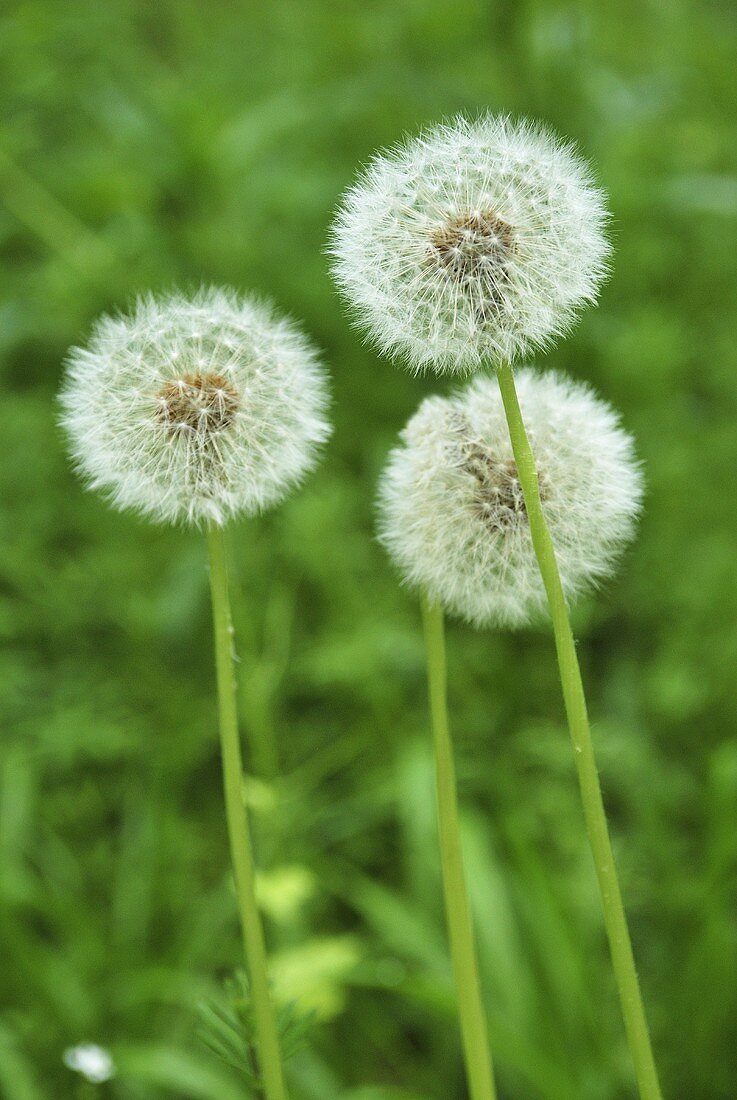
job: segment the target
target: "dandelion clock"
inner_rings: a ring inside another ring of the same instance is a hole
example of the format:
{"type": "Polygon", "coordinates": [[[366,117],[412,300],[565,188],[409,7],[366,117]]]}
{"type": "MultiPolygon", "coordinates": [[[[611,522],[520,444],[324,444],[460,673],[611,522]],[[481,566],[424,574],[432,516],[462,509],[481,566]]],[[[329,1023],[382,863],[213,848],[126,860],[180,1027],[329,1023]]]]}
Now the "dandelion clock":
{"type": "MultiPolygon", "coordinates": [[[[427,397],[402,433],[402,444],[392,452],[380,488],[381,535],[407,582],[425,590],[433,601],[477,626],[521,627],[540,618],[546,607],[546,594],[532,543],[528,516],[499,389],[495,379],[479,376],[464,390],[447,398],[427,397]]],[[[631,437],[624,431],[615,412],[589,389],[558,374],[525,368],[516,375],[520,402],[535,449],[542,506],[555,547],[564,588],[571,599],[608,576],[619,553],[632,536],[640,504],[642,480],[631,437]]]]}
{"type": "Polygon", "coordinates": [[[211,287],[189,298],[179,294],[141,298],[130,313],[101,318],[86,345],[71,351],[61,396],[62,420],[77,468],[90,487],[102,491],[116,508],[132,510],[156,522],[192,524],[205,529],[208,540],[226,814],[254,1025],[256,1083],[267,1100],[283,1100],[286,1096],[277,1019],[270,992],[262,925],[255,898],[253,856],[243,796],[243,768],[236,707],[231,621],[222,525],[240,515],[251,516],[280,502],[314,466],[319,447],[328,437],[326,376],[314,349],[298,328],[263,302],[211,287]]]}
{"type": "Polygon", "coordinates": [[[577,150],[540,124],[486,114],[434,126],[375,156],[342,198],[329,245],[334,276],[356,322],[380,349],[414,369],[459,376],[488,367],[462,394],[428,398],[406,427],[385,471],[380,494],[380,534],[406,581],[420,591],[426,645],[444,895],[469,1090],[474,1100],[496,1095],[461,854],[453,757],[446,704],[444,610],[477,626],[522,627],[548,611],[554,635],[563,696],[623,1016],[642,1098],[658,1100],[660,1091],[599,784],[582,682],[567,603],[607,575],[632,534],[643,490],[632,444],[613,411],[584,387],[555,375],[514,369],[521,358],[550,345],[569,329],[581,309],[596,300],[609,260],[604,196],[577,150]]]}
{"type": "Polygon", "coordinates": [[[605,272],[609,248],[604,232],[606,217],[603,196],[593,182],[589,168],[570,144],[561,142],[544,127],[485,114],[474,122],[462,118],[434,127],[375,157],[344,197],[333,228],[331,247],[334,274],[358,325],[364,328],[382,351],[404,358],[412,369],[464,374],[486,363],[512,361],[565,332],[582,306],[594,300],[605,272]]]}
{"type": "Polygon", "coordinates": [[[70,352],[67,379],[61,395],[64,422],[78,469],[92,488],[102,490],[116,507],[138,511],[156,522],[221,525],[239,514],[252,515],[281,501],[314,465],[318,446],[327,438],[325,376],[314,349],[293,323],[277,316],[271,306],[218,289],[208,289],[189,299],[178,295],[142,298],[129,315],[103,317],[96,325],[87,345],[70,352]]]}

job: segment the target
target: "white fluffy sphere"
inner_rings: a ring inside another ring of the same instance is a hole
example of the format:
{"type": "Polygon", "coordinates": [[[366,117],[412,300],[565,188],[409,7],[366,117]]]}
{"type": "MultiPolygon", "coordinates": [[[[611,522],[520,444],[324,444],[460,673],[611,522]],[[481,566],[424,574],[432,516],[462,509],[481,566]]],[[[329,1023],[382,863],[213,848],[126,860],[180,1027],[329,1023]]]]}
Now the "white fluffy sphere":
{"type": "Polygon", "coordinates": [[[572,147],[533,123],[486,115],[473,122],[462,118],[434,128],[376,157],[345,197],[333,229],[331,249],[335,277],[360,325],[366,327],[380,350],[405,357],[412,368],[464,374],[486,362],[512,361],[566,331],[582,304],[594,300],[604,276],[609,248],[604,232],[606,217],[602,194],[593,184],[589,170],[572,147]]]}
{"type": "Polygon", "coordinates": [[[280,501],[314,464],[317,448],[331,432],[325,414],[328,400],[325,376],[313,347],[290,321],[277,317],[270,306],[227,290],[207,287],[190,298],[178,294],[140,299],[130,314],[99,319],[86,347],[72,349],[61,397],[63,418],[77,467],[92,488],[103,490],[118,508],[136,510],[159,522],[222,523],[239,513],[253,514],[280,501]]]}
{"type": "MultiPolygon", "coordinates": [[[[403,429],[401,446],[392,451],[379,491],[381,538],[409,584],[425,589],[434,601],[475,625],[522,626],[539,616],[547,601],[535,555],[497,379],[481,376],[454,397],[428,397],[403,429]]],[[[642,479],[631,438],[621,427],[616,413],[587,387],[553,372],[539,373],[527,367],[517,374],[519,401],[538,468],[542,507],[550,531],[566,596],[573,597],[607,575],[620,551],[632,536],[642,497],[642,479]]]]}

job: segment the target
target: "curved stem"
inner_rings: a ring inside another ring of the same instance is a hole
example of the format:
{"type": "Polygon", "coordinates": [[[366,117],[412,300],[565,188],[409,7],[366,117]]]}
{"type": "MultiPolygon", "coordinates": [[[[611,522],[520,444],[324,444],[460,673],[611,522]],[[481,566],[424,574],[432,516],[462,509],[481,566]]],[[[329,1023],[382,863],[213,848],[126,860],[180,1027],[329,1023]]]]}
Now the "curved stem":
{"type": "Polygon", "coordinates": [[[255,875],[247,815],[243,797],[243,768],[237,719],[232,630],[226,566],[222,530],[213,524],[207,532],[212,600],[225,805],[232,863],[246,959],[258,1050],[257,1057],[266,1100],[286,1100],[287,1096],[283,1075],[275,1010],[270,997],[263,930],[255,896],[255,875]]]}
{"type": "Polygon", "coordinates": [[[536,465],[522,417],[511,367],[504,364],[497,373],[520,483],[525,503],[534,549],[546,591],[552,622],[565,707],[574,753],[586,825],[600,890],[613,967],[640,1093],[643,1100],[661,1100],[661,1094],[608,829],[594,754],[583,686],[565,599],[552,541],[541,505],[536,465]]]}
{"type": "Polygon", "coordinates": [[[473,928],[468,901],[461,846],[454,761],[448,720],[446,690],[446,668],[443,611],[423,593],[421,599],[427,658],[429,699],[434,748],[438,822],[445,907],[452,962],[457,991],[463,1047],[471,1100],[496,1100],[491,1057],[480,985],[473,928]]]}

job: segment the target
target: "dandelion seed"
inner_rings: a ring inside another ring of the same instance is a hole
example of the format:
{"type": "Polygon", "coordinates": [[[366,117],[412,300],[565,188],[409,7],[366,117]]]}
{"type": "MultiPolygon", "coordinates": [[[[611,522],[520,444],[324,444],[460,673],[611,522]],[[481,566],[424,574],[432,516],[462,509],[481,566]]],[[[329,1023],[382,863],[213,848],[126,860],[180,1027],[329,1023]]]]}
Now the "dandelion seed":
{"type": "Polygon", "coordinates": [[[150,295],[138,301],[130,316],[105,317],[96,324],[87,347],[72,349],[62,396],[63,418],[77,466],[92,488],[104,490],[117,507],[136,510],[160,522],[222,523],[238,513],[253,514],[280,501],[314,464],[317,448],[330,434],[325,415],[327,391],[323,372],[314,349],[291,322],[278,318],[268,305],[211,287],[188,299],[178,294],[158,299],[150,295]]]}
{"type": "Polygon", "coordinates": [[[459,117],[376,157],[345,197],[333,228],[331,249],[335,277],[361,326],[365,326],[381,350],[405,357],[415,370],[432,368],[439,372],[466,373],[486,362],[511,361],[535,348],[548,344],[568,328],[582,305],[595,299],[605,272],[609,248],[603,230],[606,218],[602,194],[593,184],[589,170],[572,147],[536,125],[485,115],[473,122],[459,117]]]}
{"type": "Polygon", "coordinates": [[[111,1055],[107,1050],[96,1044],[88,1043],[74,1046],[64,1051],[62,1058],[64,1065],[71,1070],[78,1073],[91,1083],[100,1084],[112,1079],[115,1074],[115,1066],[111,1055]]]}
{"type": "MultiPolygon", "coordinates": [[[[494,378],[480,377],[456,396],[427,398],[402,432],[402,445],[392,452],[380,488],[380,535],[409,584],[423,588],[435,602],[477,625],[522,626],[539,615],[547,601],[533,546],[525,506],[498,386],[494,378]]],[[[571,598],[608,575],[618,554],[632,535],[642,496],[642,479],[630,436],[622,429],[614,411],[585,386],[554,373],[540,373],[526,367],[517,374],[519,397],[538,465],[541,502],[552,537],[565,590],[571,598]]]]}

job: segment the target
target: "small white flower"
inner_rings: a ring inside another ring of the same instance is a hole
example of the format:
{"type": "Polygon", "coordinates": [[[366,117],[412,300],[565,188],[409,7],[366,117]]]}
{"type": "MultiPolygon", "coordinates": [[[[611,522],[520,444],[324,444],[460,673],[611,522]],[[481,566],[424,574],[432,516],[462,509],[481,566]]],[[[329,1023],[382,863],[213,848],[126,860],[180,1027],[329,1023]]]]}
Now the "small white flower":
{"type": "Polygon", "coordinates": [[[238,513],[252,514],[280,501],[314,464],[317,446],[328,437],[326,380],[314,349],[293,324],[276,316],[270,306],[225,290],[210,287],[189,298],[177,294],[139,299],[130,315],[103,317],[96,325],[86,348],[72,348],[62,394],[63,418],[77,466],[92,488],[104,490],[116,507],[133,509],[161,522],[222,523],[238,513]]]}
{"type": "MultiPolygon", "coordinates": [[[[520,626],[539,616],[547,601],[534,550],[497,379],[481,377],[453,397],[427,397],[402,433],[402,445],[392,452],[380,486],[380,535],[408,583],[425,589],[433,600],[476,625],[520,626]]],[[[517,374],[519,399],[538,468],[541,499],[567,597],[573,597],[608,574],[619,552],[632,536],[642,497],[642,480],[631,438],[622,428],[614,411],[587,387],[552,372],[539,373],[527,367],[517,374]]]]}
{"type": "Polygon", "coordinates": [[[405,356],[415,370],[431,367],[439,372],[465,373],[486,362],[511,361],[566,331],[582,304],[594,300],[605,272],[609,247],[603,232],[606,216],[602,194],[593,184],[589,170],[573,148],[535,124],[486,115],[475,121],[456,118],[377,156],[345,197],[334,226],[331,249],[335,276],[359,323],[367,328],[381,351],[405,356]]]}
{"type": "Polygon", "coordinates": [[[69,1048],[63,1053],[63,1063],[71,1070],[80,1074],[88,1081],[96,1084],[103,1083],[111,1079],[115,1074],[115,1068],[113,1060],[109,1052],[96,1044],[88,1043],[69,1048]]]}

